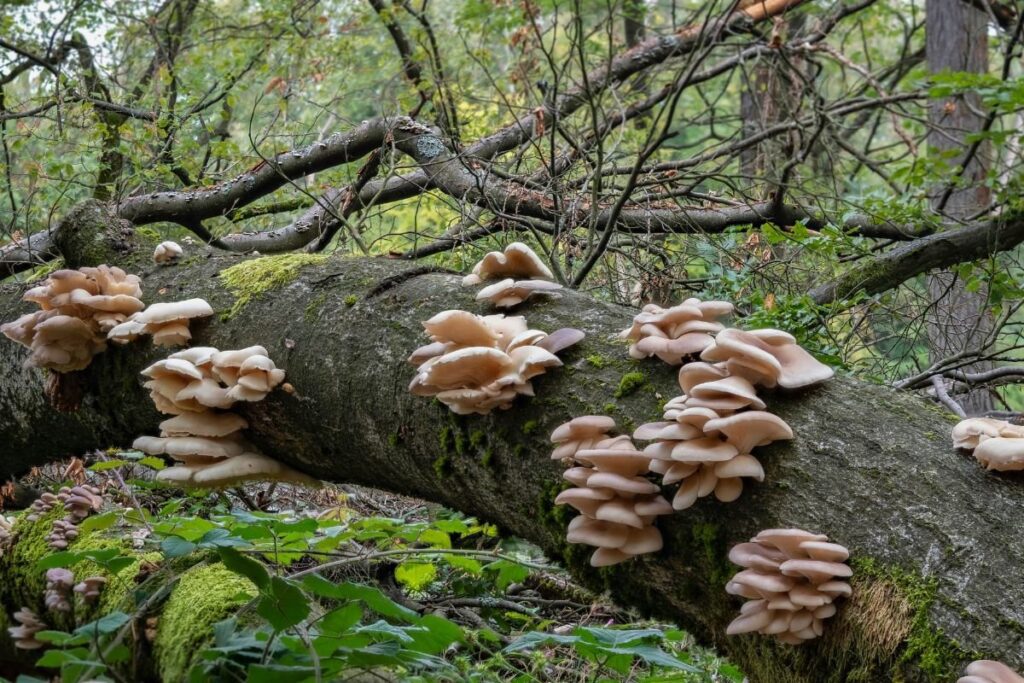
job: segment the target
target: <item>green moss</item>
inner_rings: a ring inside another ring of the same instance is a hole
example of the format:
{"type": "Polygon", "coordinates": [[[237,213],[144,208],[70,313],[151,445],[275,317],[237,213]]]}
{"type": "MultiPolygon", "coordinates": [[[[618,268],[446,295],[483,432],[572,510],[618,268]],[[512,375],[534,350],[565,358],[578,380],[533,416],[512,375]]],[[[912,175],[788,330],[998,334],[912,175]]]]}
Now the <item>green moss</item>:
{"type": "Polygon", "coordinates": [[[234,305],[222,318],[228,320],[235,316],[251,301],[258,298],[266,292],[283,286],[294,280],[299,274],[302,268],[323,263],[329,258],[325,255],[298,253],[290,253],[262,257],[241,262],[222,271],[219,276],[222,282],[236,298],[234,305]]]}
{"type": "Polygon", "coordinates": [[[889,582],[912,607],[909,632],[898,662],[919,669],[931,681],[947,681],[956,679],[964,662],[980,658],[982,653],[966,651],[939,628],[931,623],[930,612],[937,596],[937,580],[933,577],[926,577],[894,567],[881,565],[872,558],[851,558],[850,563],[856,576],[889,582]]]}
{"type": "Polygon", "coordinates": [[[452,465],[450,457],[446,452],[433,461],[433,469],[439,478],[445,478],[451,475],[452,471],[452,465]]]}
{"type": "Polygon", "coordinates": [[[188,681],[187,672],[197,655],[211,639],[213,625],[229,616],[256,595],[256,588],[246,579],[218,564],[197,566],[185,572],[180,578],[165,606],[159,621],[157,637],[155,643],[155,655],[161,679],[167,681],[188,681]]]}
{"type": "Polygon", "coordinates": [[[599,355],[594,354],[586,357],[586,361],[592,366],[598,369],[601,369],[607,366],[609,362],[608,360],[599,355]]]}
{"type": "Polygon", "coordinates": [[[453,441],[452,430],[448,424],[441,427],[439,433],[438,448],[441,453],[446,454],[451,450],[453,441]]]}
{"type": "Polygon", "coordinates": [[[130,596],[137,584],[136,579],[144,562],[160,564],[164,558],[161,553],[156,552],[139,555],[133,553],[127,541],[103,537],[98,532],[79,537],[70,549],[77,551],[115,549],[121,550],[123,555],[133,555],[133,562],[118,572],[112,575],[90,561],[85,561],[75,565],[73,568],[77,581],[92,576],[105,576],[107,582],[96,606],[90,610],[82,610],[83,614],[104,614],[114,610],[133,612],[135,605],[130,596]]]}
{"type": "Polygon", "coordinates": [[[162,237],[160,233],[154,229],[149,227],[144,226],[142,227],[136,227],[135,232],[139,235],[146,237],[152,240],[158,241],[162,241],[162,237]]]}
{"type": "Polygon", "coordinates": [[[399,436],[397,432],[388,435],[387,440],[389,446],[393,448],[397,447],[399,443],[399,436]]]}
{"type": "Polygon", "coordinates": [[[528,420],[522,425],[521,429],[523,434],[530,434],[536,430],[539,424],[537,420],[528,420]]]}
{"type": "Polygon", "coordinates": [[[493,457],[494,453],[492,448],[488,446],[488,447],[483,450],[481,454],[481,464],[486,467],[490,467],[493,461],[493,457]]]}
{"type": "Polygon", "coordinates": [[[350,307],[355,305],[358,301],[358,297],[353,294],[345,297],[344,301],[345,305],[350,307]]]}
{"type": "Polygon", "coordinates": [[[64,268],[64,262],[62,258],[57,258],[52,261],[45,263],[30,270],[24,275],[24,282],[29,283],[44,279],[55,271],[64,268]]]}
{"type": "Polygon", "coordinates": [[[633,394],[647,383],[647,377],[641,372],[631,372],[623,375],[617,388],[614,394],[614,398],[621,398],[633,394]]]}
{"type": "Polygon", "coordinates": [[[717,525],[709,523],[695,523],[691,528],[692,539],[695,546],[696,557],[700,557],[706,569],[709,583],[712,587],[724,590],[725,585],[737,569],[727,558],[727,551],[724,541],[720,536],[720,531],[717,525]]]}
{"type": "Polygon", "coordinates": [[[606,414],[610,414],[618,410],[618,406],[615,404],[610,402],[603,405],[603,410],[606,414]]]}
{"type": "Polygon", "coordinates": [[[328,292],[323,292],[311,298],[304,311],[304,320],[307,322],[311,322],[315,321],[321,308],[326,301],[328,296],[328,292]]]}

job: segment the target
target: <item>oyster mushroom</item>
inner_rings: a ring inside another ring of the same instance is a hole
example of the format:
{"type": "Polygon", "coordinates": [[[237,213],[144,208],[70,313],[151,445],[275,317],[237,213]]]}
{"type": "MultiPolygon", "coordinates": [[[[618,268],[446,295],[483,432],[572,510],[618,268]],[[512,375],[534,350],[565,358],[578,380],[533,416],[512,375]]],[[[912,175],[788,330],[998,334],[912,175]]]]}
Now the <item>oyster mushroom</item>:
{"type": "Polygon", "coordinates": [[[479,284],[485,280],[503,278],[517,278],[550,280],[554,277],[548,268],[531,248],[520,242],[512,242],[502,252],[492,251],[485,255],[483,259],[474,266],[472,273],[463,279],[463,285],[467,286],[479,284]]]}
{"type": "Polygon", "coordinates": [[[171,264],[178,260],[183,255],[183,250],[181,246],[175,242],[171,241],[164,241],[157,245],[153,254],[153,261],[158,264],[171,264]]]}

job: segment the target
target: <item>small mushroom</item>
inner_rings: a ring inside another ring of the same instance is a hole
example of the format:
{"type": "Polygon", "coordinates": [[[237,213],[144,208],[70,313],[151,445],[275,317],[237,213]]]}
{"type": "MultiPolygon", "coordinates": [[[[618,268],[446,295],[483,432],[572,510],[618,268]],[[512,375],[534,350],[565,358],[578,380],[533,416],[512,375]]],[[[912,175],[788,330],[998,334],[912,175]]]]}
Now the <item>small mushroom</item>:
{"type": "Polygon", "coordinates": [[[552,433],[550,439],[556,446],[550,457],[557,460],[568,457],[573,457],[577,451],[594,447],[598,442],[608,438],[608,433],[615,428],[615,421],[611,418],[606,416],[584,415],[573,419],[557,427],[552,433]]]}
{"type": "Polygon", "coordinates": [[[16,648],[26,650],[35,650],[44,647],[45,643],[36,639],[35,635],[39,632],[48,628],[46,624],[30,609],[24,607],[13,614],[13,618],[19,626],[8,627],[8,632],[13,641],[16,648]]]}
{"type": "Polygon", "coordinates": [[[189,327],[189,321],[194,318],[205,317],[213,315],[213,309],[205,300],[196,298],[182,301],[152,304],[133,318],[135,322],[145,324],[145,333],[152,335],[154,346],[176,346],[186,344],[191,338],[189,327]]]}
{"type": "Polygon", "coordinates": [[[181,246],[175,242],[171,241],[164,241],[157,245],[154,251],[153,256],[154,262],[158,264],[171,264],[178,260],[183,255],[183,250],[181,246]]]}
{"type": "Polygon", "coordinates": [[[551,272],[531,248],[520,242],[512,242],[501,252],[494,251],[486,254],[484,258],[473,267],[472,274],[463,278],[463,285],[467,286],[479,284],[485,280],[503,278],[524,278],[550,280],[554,277],[551,272]]]}
{"type": "Polygon", "coordinates": [[[983,440],[974,450],[973,454],[975,458],[989,470],[1004,471],[1015,471],[1024,470],[1024,437],[1011,438],[1005,437],[995,437],[983,440]]]}
{"type": "Polygon", "coordinates": [[[497,308],[510,308],[516,306],[535,294],[550,294],[563,288],[560,284],[544,280],[516,280],[509,278],[483,288],[476,294],[476,301],[487,301],[497,308]]]}
{"type": "Polygon", "coordinates": [[[44,593],[44,603],[49,611],[70,612],[72,608],[71,599],[72,590],[74,585],[74,574],[69,570],[62,568],[52,568],[45,571],[46,585],[44,593]]]}
{"type": "Polygon", "coordinates": [[[668,309],[649,303],[634,319],[632,326],[619,334],[632,342],[629,351],[631,357],[639,359],[656,356],[670,365],[680,365],[684,358],[697,355],[713,343],[713,335],[725,327],[717,320],[733,311],[733,306],[727,302],[702,302],[694,297],[668,309]]]}
{"type": "Polygon", "coordinates": [[[107,582],[106,578],[102,576],[93,576],[85,578],[82,582],[75,585],[74,592],[80,594],[85,605],[92,605],[97,602],[107,582]]]}
{"type": "Polygon", "coordinates": [[[967,450],[973,450],[984,440],[997,437],[1024,438],[1024,426],[1012,424],[1008,422],[991,418],[976,417],[963,420],[953,427],[952,436],[955,448],[967,450]]]}
{"type": "Polygon", "coordinates": [[[835,373],[831,368],[821,363],[798,345],[793,337],[782,331],[771,329],[744,331],[733,328],[723,330],[716,335],[714,343],[701,353],[701,359],[710,362],[724,362],[733,376],[742,376],[752,383],[771,388],[777,385],[783,388],[792,389],[806,387],[828,379],[835,373]]]}

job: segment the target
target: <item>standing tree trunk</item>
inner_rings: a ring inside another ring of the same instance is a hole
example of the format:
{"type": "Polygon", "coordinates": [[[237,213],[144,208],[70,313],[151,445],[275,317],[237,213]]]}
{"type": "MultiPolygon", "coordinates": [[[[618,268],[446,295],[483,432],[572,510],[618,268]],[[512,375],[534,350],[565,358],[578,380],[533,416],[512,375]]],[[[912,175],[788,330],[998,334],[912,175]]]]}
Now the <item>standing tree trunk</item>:
{"type": "MultiPolygon", "coordinates": [[[[927,139],[931,153],[953,155],[947,162],[951,168],[961,167],[956,187],[948,194],[944,185],[937,190],[931,202],[934,208],[954,220],[966,220],[989,204],[989,191],[984,182],[990,162],[990,146],[982,143],[970,159],[964,159],[969,146],[968,136],[982,130],[984,122],[980,98],[975,92],[965,94],[934,100],[929,111],[930,132],[927,139]]],[[[966,350],[980,350],[995,324],[988,306],[988,289],[984,285],[977,291],[968,291],[966,283],[953,272],[944,271],[928,277],[928,290],[931,303],[927,328],[930,358],[933,363],[966,350]]],[[[946,70],[982,74],[988,71],[987,15],[961,0],[927,0],[926,55],[929,72],[936,73],[946,70]]],[[[956,398],[968,415],[977,415],[993,409],[994,404],[988,389],[962,394],[956,398]]],[[[992,363],[982,362],[967,367],[970,371],[981,371],[992,368],[992,363]]]]}
{"type": "MultiPolygon", "coordinates": [[[[425,340],[420,321],[451,307],[482,312],[473,288],[464,288],[454,275],[395,260],[286,255],[259,258],[191,252],[175,267],[155,267],[148,262],[149,244],[125,253],[125,240],[113,240],[114,255],[92,252],[142,274],[146,302],[203,296],[221,314],[194,326],[194,344],[231,348],[264,344],[296,391],[275,391],[263,402],[243,406],[251,439],[268,454],[318,477],[384,488],[442,503],[499,524],[505,531],[532,540],[586,584],[644,612],[673,619],[738,663],[755,683],[861,680],[952,681],[966,662],[982,654],[1024,668],[1024,546],[1018,529],[1024,494],[1022,481],[988,472],[950,447],[950,417],[911,395],[842,378],[801,394],[765,393],[769,408],[792,425],[797,439],[757,450],[768,477],[746,487],[740,500],[728,505],[705,499],[689,510],[658,519],[666,541],[664,551],[600,571],[588,566],[590,548],[568,545],[564,538],[571,511],[552,502],[563,486],[560,463],[550,460],[549,432],[570,417],[591,413],[612,415],[626,432],[660,415],[661,404],[678,393],[675,370],[653,360],[633,361],[614,333],[627,326],[634,312],[567,290],[558,298],[527,305],[518,310],[534,328],[580,327],[588,338],[563,355],[565,364],[535,381],[537,396],[487,416],[457,417],[437,402],[411,396],[406,388],[413,371],[404,358],[425,340]],[[825,637],[795,649],[756,635],[725,637],[725,629],[741,603],[724,592],[724,584],[738,569],[726,560],[728,549],[765,528],[789,526],[824,533],[852,550],[854,594],[826,626],[825,637]],[[273,267],[304,264],[292,279],[268,277],[273,267]]],[[[43,397],[44,372],[24,367],[25,349],[3,340],[0,356],[0,478],[91,448],[129,444],[136,435],[155,432],[158,419],[137,372],[166,353],[143,342],[104,351],[85,372],[88,391],[77,413],[57,413],[43,397]]],[[[32,308],[19,301],[22,288],[0,287],[0,319],[9,320],[32,308]]],[[[96,240],[66,243],[98,249],[96,240]]]]}

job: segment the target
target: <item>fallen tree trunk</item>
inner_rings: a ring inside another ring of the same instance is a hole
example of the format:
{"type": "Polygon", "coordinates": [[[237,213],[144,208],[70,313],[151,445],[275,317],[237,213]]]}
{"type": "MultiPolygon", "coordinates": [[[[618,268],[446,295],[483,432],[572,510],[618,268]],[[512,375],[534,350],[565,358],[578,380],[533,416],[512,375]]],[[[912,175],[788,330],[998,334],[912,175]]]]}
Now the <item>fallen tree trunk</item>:
{"type": "MultiPolygon", "coordinates": [[[[588,567],[589,549],[564,543],[569,512],[552,504],[562,486],[560,464],[549,459],[548,433],[567,418],[588,413],[611,414],[626,431],[660,415],[660,405],[678,392],[674,371],[655,360],[632,362],[613,334],[627,325],[633,312],[568,290],[558,299],[527,304],[521,312],[535,328],[580,327],[588,337],[564,356],[566,364],[535,381],[537,396],[488,416],[457,417],[437,402],[410,396],[406,389],[413,371],[404,358],[425,339],[419,322],[446,308],[480,311],[472,288],[463,288],[454,275],[399,261],[285,255],[248,259],[239,255],[188,254],[180,265],[157,268],[124,246],[133,242],[115,225],[117,258],[143,275],[146,302],[202,296],[222,315],[194,326],[194,344],[231,348],[264,344],[296,392],[275,391],[265,402],[245,406],[253,441],[271,455],[317,477],[388,489],[429,499],[497,523],[507,532],[536,542],[591,588],[609,590],[616,601],[674,620],[739,664],[753,681],[889,680],[894,679],[949,681],[965,662],[982,654],[1024,669],[1024,549],[1017,521],[1024,507],[1024,486],[1019,478],[992,475],[950,448],[950,417],[911,395],[842,378],[798,395],[768,394],[768,407],[792,424],[797,439],[759,450],[767,481],[748,486],[739,501],[725,505],[704,498],[692,509],[658,519],[666,540],[664,551],[604,570],[588,567]],[[760,636],[725,637],[724,630],[740,605],[722,587],[737,569],[726,560],[727,550],[763,528],[793,526],[823,533],[851,548],[855,594],[826,626],[825,637],[796,649],[760,636]]],[[[58,413],[45,402],[43,372],[23,367],[26,350],[5,340],[0,347],[0,478],[91,448],[128,445],[137,434],[154,433],[159,417],[142,387],[138,371],[163,353],[142,342],[102,353],[84,373],[86,395],[77,413],[58,413]]],[[[0,288],[0,319],[9,320],[31,308],[18,300],[23,287],[0,288]]],[[[82,265],[81,254],[64,252],[67,261],[82,265]]],[[[90,261],[103,253],[92,240],[90,261]]]]}

